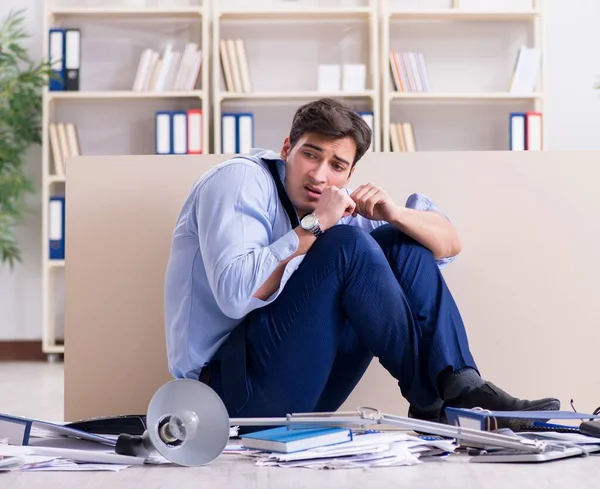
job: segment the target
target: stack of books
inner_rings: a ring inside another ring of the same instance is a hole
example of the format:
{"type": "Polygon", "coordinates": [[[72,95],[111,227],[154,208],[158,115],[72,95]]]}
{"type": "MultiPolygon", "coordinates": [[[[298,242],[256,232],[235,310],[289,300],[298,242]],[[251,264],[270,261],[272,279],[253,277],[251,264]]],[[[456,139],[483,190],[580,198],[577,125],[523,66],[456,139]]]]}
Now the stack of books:
{"type": "Polygon", "coordinates": [[[203,58],[203,54],[196,43],[189,43],[181,50],[176,50],[171,42],[164,49],[162,56],[155,50],[148,48],[144,50],[140,58],[132,89],[134,91],[155,91],[159,92],[170,91],[191,91],[197,88],[203,58]]]}
{"type": "Polygon", "coordinates": [[[52,154],[54,175],[64,177],[66,173],[66,159],[70,157],[79,156],[81,152],[78,136],[75,124],[71,123],[55,122],[49,123],[49,137],[52,154]]]}
{"type": "Polygon", "coordinates": [[[391,50],[389,55],[392,79],[395,90],[401,92],[431,92],[431,88],[429,76],[424,56],[422,52],[396,52],[391,50]]]}
{"type": "Polygon", "coordinates": [[[252,86],[245,44],[244,39],[221,39],[219,46],[222,71],[225,83],[225,91],[236,93],[252,93],[252,86]]]}
{"type": "Polygon", "coordinates": [[[413,152],[417,151],[417,147],[416,142],[413,125],[407,122],[390,123],[390,133],[391,147],[393,152],[413,152]]]}

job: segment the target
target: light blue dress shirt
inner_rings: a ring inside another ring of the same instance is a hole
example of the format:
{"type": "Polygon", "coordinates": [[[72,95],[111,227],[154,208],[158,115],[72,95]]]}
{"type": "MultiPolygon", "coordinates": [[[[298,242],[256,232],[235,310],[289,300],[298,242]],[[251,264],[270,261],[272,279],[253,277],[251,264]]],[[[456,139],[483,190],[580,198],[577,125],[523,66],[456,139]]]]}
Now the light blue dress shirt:
{"type": "MultiPolygon", "coordinates": [[[[304,255],[295,257],[287,264],[278,290],[265,301],[252,296],[281,262],[296,251],[299,240],[278,197],[276,186],[263,158],[276,160],[281,180],[285,179],[285,165],[279,154],[268,150],[254,149],[246,156],[236,156],[214,167],[199,178],[192,187],[176,222],[165,279],[165,321],[168,362],[170,372],[174,377],[197,379],[202,367],[210,360],[232,331],[249,312],[273,302],[279,295],[291,276],[303,260],[304,255]]],[[[407,207],[422,210],[439,210],[431,200],[420,194],[412,194],[406,203],[407,207]]],[[[386,222],[368,220],[360,216],[343,218],[339,223],[353,225],[370,231],[386,222]]],[[[437,260],[441,269],[456,257],[437,260]]]]}

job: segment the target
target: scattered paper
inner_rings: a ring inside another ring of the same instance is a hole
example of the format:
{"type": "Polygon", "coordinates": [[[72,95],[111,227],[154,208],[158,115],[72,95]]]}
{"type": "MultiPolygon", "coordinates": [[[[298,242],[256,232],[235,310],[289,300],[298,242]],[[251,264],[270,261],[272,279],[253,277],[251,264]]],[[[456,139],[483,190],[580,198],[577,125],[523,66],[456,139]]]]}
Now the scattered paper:
{"type": "Polygon", "coordinates": [[[357,468],[402,466],[420,464],[423,457],[432,457],[454,452],[457,444],[452,440],[440,439],[428,437],[423,438],[409,435],[404,432],[386,432],[384,433],[372,433],[355,435],[353,441],[291,453],[258,452],[250,455],[256,458],[256,466],[302,467],[312,469],[350,469],[357,468]]]}

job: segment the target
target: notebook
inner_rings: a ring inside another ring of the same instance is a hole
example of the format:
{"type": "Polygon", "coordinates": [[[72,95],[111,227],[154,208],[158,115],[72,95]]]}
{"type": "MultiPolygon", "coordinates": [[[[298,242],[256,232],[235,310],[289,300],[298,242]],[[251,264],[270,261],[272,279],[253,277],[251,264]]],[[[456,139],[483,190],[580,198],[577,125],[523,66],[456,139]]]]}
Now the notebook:
{"type": "Polygon", "coordinates": [[[263,430],[247,434],[241,436],[242,445],[248,448],[272,452],[287,453],[291,453],[318,447],[342,443],[352,441],[353,438],[351,429],[334,427],[328,428],[301,428],[284,426],[281,427],[263,430]]]}

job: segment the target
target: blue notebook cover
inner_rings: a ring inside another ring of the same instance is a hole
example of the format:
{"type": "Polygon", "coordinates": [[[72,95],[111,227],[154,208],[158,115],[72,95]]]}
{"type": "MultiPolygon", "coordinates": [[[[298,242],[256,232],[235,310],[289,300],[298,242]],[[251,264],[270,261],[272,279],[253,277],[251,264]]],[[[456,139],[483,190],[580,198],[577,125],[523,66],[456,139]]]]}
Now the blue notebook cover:
{"type": "Polygon", "coordinates": [[[352,430],[348,428],[329,427],[325,428],[299,428],[295,427],[289,428],[284,426],[265,430],[244,435],[241,437],[243,445],[248,448],[253,448],[268,451],[288,453],[304,450],[317,447],[353,441],[352,430]]]}

